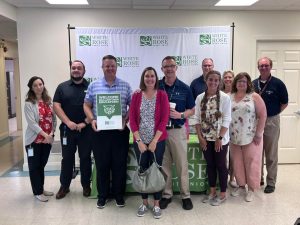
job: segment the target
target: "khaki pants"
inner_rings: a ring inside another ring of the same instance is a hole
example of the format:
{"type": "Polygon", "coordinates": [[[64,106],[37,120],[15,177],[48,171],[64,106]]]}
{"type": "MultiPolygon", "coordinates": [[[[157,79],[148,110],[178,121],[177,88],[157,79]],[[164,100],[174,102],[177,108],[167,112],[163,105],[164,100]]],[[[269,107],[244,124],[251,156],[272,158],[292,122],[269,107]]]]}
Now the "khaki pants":
{"type": "Polygon", "coordinates": [[[262,175],[261,179],[263,182],[264,172],[263,174],[264,159],[264,155],[266,160],[267,177],[266,179],[267,185],[275,187],[277,177],[278,159],[278,144],[280,133],[280,116],[278,113],[278,115],[271,117],[267,117],[267,118],[264,130],[263,141],[263,146],[262,167],[262,175]]]}
{"type": "Polygon", "coordinates": [[[170,198],[173,196],[172,181],[172,166],[174,162],[179,180],[180,186],[181,199],[190,198],[189,183],[188,171],[187,150],[187,140],[186,129],[184,125],[181,129],[171,129],[167,130],[168,134],[168,137],[166,141],[166,147],[163,159],[162,167],[167,176],[166,186],[163,192],[163,198],[170,198]]]}

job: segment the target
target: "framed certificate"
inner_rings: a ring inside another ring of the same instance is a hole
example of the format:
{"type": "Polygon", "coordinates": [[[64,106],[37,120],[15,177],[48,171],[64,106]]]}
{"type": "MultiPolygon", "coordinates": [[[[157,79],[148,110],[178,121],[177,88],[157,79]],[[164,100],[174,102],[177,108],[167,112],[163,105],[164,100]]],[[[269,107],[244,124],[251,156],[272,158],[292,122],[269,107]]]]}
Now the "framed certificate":
{"type": "Polygon", "coordinates": [[[97,94],[97,126],[98,130],[105,130],[122,129],[122,120],[121,99],[121,95],[118,93],[115,93],[111,94],[97,94]]]}

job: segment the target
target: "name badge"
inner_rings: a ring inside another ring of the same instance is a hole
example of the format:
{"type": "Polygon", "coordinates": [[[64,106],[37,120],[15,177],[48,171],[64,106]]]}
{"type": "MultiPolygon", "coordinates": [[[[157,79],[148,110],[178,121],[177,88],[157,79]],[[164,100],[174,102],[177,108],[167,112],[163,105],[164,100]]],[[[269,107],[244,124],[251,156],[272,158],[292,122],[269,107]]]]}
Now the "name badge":
{"type": "Polygon", "coordinates": [[[67,145],[67,137],[63,137],[62,141],[63,145],[67,145]]]}
{"type": "Polygon", "coordinates": [[[28,154],[28,157],[33,157],[34,156],[34,152],[32,147],[28,148],[28,152],[27,150],[28,154]]]}

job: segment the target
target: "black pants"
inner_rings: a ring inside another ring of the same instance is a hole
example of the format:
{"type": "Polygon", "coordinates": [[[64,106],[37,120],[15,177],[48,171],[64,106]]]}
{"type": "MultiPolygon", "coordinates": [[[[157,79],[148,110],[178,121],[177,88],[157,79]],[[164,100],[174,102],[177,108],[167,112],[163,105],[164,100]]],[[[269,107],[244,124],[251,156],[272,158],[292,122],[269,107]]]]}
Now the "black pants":
{"type": "Polygon", "coordinates": [[[32,189],[34,195],[39,195],[43,193],[44,189],[44,181],[45,177],[44,173],[44,169],[47,163],[49,156],[51,148],[51,144],[45,144],[41,143],[37,144],[33,143],[30,145],[25,146],[27,154],[27,156],[29,171],[30,178],[32,189]],[[28,150],[29,148],[33,148],[33,156],[28,156],[28,150]]]}
{"type": "Polygon", "coordinates": [[[207,171],[209,186],[212,187],[216,187],[217,176],[218,178],[219,176],[219,181],[221,192],[226,192],[228,175],[228,170],[226,164],[226,157],[228,148],[228,144],[222,146],[222,148],[220,152],[216,152],[215,149],[215,142],[213,141],[207,141],[207,150],[202,152],[207,163],[207,171]]]}
{"type": "MultiPolygon", "coordinates": [[[[139,160],[140,156],[141,155],[141,160],[140,165],[143,170],[144,171],[150,167],[153,161],[153,154],[151,151],[147,151],[142,154],[142,156],[141,153],[138,147],[137,143],[134,143],[134,148],[137,160],[139,164],[139,160]]],[[[165,150],[165,141],[161,141],[157,143],[156,149],[154,153],[155,153],[156,160],[159,166],[160,165],[161,167],[162,163],[163,157],[165,150]]],[[[161,199],[162,191],[154,193],[153,192],[154,200],[159,200],[161,199]]],[[[142,199],[148,199],[148,193],[141,193],[142,199]]]]}
{"type": "Polygon", "coordinates": [[[93,153],[95,158],[95,162],[97,171],[97,181],[98,199],[105,200],[107,199],[110,192],[110,182],[111,180],[111,192],[114,196],[116,200],[123,199],[126,187],[127,160],[129,148],[129,130],[126,126],[123,131],[117,130],[105,130],[97,132],[93,132],[93,153]],[[110,173],[112,178],[110,179],[110,173]]]}
{"type": "Polygon", "coordinates": [[[60,130],[60,134],[62,150],[61,172],[60,177],[60,183],[63,188],[69,188],[72,178],[73,171],[73,167],[75,160],[75,154],[78,147],[78,152],[80,160],[80,164],[81,182],[82,187],[89,187],[90,185],[92,168],[91,167],[91,144],[92,136],[91,138],[92,131],[92,127],[88,126],[80,131],[82,132],[72,131],[64,126],[66,125],[61,125],[60,130]],[[67,140],[67,145],[63,145],[63,137],[66,136],[67,140]]]}

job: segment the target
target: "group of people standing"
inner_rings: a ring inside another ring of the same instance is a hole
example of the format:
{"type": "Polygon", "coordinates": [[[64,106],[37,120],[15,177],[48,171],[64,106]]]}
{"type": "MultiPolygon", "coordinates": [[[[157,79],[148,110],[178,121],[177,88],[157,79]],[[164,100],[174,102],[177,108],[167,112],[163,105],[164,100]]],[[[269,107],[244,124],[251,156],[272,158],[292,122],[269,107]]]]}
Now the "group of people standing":
{"type": "Polygon", "coordinates": [[[25,114],[28,124],[25,136],[25,142],[33,193],[38,200],[45,201],[55,193],[44,190],[44,168],[47,162],[54,136],[56,124],[55,113],[61,121],[60,132],[62,156],[60,182],[61,186],[56,195],[57,199],[64,198],[70,190],[75,152],[78,147],[80,162],[81,182],[84,196],[90,196],[91,160],[91,151],[93,151],[97,173],[98,208],[105,208],[107,201],[112,195],[118,207],[125,207],[126,172],[130,130],[126,124],[128,123],[134,138],[134,149],[142,169],[146,170],[152,163],[154,154],[157,162],[166,173],[166,188],[160,192],[154,193],[154,206],[150,207],[147,194],[142,194],[142,203],[138,208],[137,216],[144,216],[147,211],[152,208],[154,218],[160,218],[162,214],[161,209],[165,209],[172,201],[173,194],[172,181],[172,167],[174,163],[178,175],[183,209],[190,211],[193,207],[189,187],[186,120],[194,116],[189,122],[195,125],[200,145],[207,163],[208,182],[210,187],[209,194],[202,200],[216,207],[226,200],[226,194],[228,174],[227,153],[230,147],[230,181],[237,181],[231,194],[236,197],[243,189],[246,193],[246,201],[253,201],[253,193],[263,182],[262,167],[263,149],[265,153],[267,169],[267,185],[264,191],[269,194],[275,190],[277,170],[279,127],[279,114],[287,106],[288,98],[286,87],[279,79],[271,76],[272,60],[266,57],[259,59],[258,66],[260,77],[252,82],[248,73],[240,73],[236,76],[231,72],[232,77],[227,79],[224,72],[223,81],[220,73],[214,70],[213,59],[207,58],[202,61],[203,75],[193,81],[190,87],[178,79],[175,57],[167,56],[162,60],[161,69],[164,74],[163,79],[159,80],[156,70],[152,67],[145,68],[141,76],[139,89],[133,93],[129,84],[117,77],[117,62],[115,56],[107,55],[102,58],[102,69],[105,76],[89,84],[84,78],[85,70],[84,63],[76,59],[71,66],[71,79],[60,84],[57,88],[52,102],[44,85],[43,78],[33,76],[28,83],[29,89],[25,105],[25,114]],[[121,106],[123,125],[121,130],[102,130],[97,125],[97,94],[119,93],[121,97],[121,106]],[[217,196],[217,177],[219,179],[220,193],[217,196]],[[273,134],[276,127],[276,136],[273,134]],[[221,86],[225,92],[221,91],[221,86]]]}
{"type": "Polygon", "coordinates": [[[257,64],[260,76],[252,82],[248,73],[242,72],[236,75],[231,71],[225,71],[222,80],[219,72],[213,70],[214,65],[212,59],[204,59],[202,63],[203,73],[203,79],[197,78],[199,81],[204,80],[206,85],[204,93],[199,94],[198,90],[203,90],[199,82],[193,81],[191,87],[196,96],[196,102],[195,123],[200,145],[207,163],[207,172],[210,189],[209,195],[202,199],[204,203],[208,202],[214,206],[219,205],[226,200],[226,194],[228,170],[226,157],[229,146],[230,152],[229,162],[230,174],[230,185],[234,188],[231,192],[231,196],[238,196],[244,192],[245,201],[252,202],[254,195],[254,191],[264,184],[263,169],[265,152],[267,174],[267,184],[264,190],[265,194],[274,192],[275,188],[277,174],[278,152],[278,145],[280,126],[280,113],[288,106],[288,95],[286,87],[282,81],[271,75],[271,71],[273,64],[272,60],[268,57],[264,57],[259,59],[257,64]],[[216,182],[219,177],[220,194],[217,197],[216,188],[216,182]],[[270,131],[274,129],[274,134],[270,131]]]}

